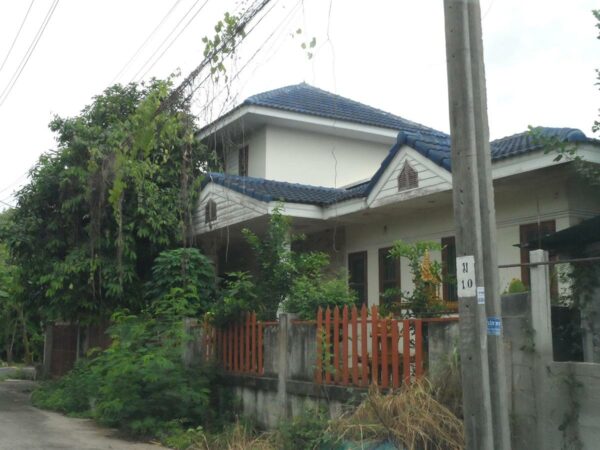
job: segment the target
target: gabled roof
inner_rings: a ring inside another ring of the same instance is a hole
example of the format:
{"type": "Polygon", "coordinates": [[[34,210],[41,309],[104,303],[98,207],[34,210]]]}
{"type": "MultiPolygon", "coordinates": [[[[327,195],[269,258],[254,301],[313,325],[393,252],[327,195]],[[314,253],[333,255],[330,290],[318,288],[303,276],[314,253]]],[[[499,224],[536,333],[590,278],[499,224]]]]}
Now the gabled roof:
{"type": "Polygon", "coordinates": [[[369,125],[396,130],[402,130],[418,132],[436,132],[436,130],[381,110],[361,103],[320,89],[305,83],[300,83],[257,94],[246,99],[240,106],[247,105],[260,106],[315,116],[369,125]]]}
{"type": "MultiPolygon", "coordinates": [[[[492,162],[538,150],[544,147],[545,140],[557,140],[561,142],[580,143],[596,141],[593,139],[587,138],[583,132],[577,129],[568,128],[537,127],[531,132],[527,131],[495,140],[490,142],[492,162]]],[[[396,144],[390,150],[380,167],[371,180],[367,191],[369,192],[377,182],[400,149],[404,145],[411,147],[438,165],[451,172],[451,140],[449,135],[439,132],[419,132],[419,133],[400,131],[396,144]]]]}
{"type": "Polygon", "coordinates": [[[346,200],[363,196],[367,183],[363,183],[348,189],[316,186],[270,180],[259,178],[218,173],[209,173],[203,183],[203,187],[210,182],[215,183],[256,199],[265,202],[278,201],[308,204],[323,206],[346,200]]]}
{"type": "MultiPolygon", "coordinates": [[[[209,173],[202,186],[212,182],[265,202],[280,201],[325,206],[355,198],[367,197],[393,160],[404,144],[409,146],[446,170],[451,171],[450,150],[450,136],[434,130],[427,131],[413,132],[401,131],[398,135],[397,142],[391,149],[375,174],[370,180],[350,188],[333,188],[278,181],[219,173],[209,173]]],[[[491,142],[492,161],[496,161],[540,149],[543,145],[538,138],[533,138],[528,131],[496,140],[491,142]]],[[[568,128],[551,128],[537,127],[534,132],[540,137],[559,140],[561,142],[595,142],[595,140],[587,138],[580,130],[568,128]]]]}

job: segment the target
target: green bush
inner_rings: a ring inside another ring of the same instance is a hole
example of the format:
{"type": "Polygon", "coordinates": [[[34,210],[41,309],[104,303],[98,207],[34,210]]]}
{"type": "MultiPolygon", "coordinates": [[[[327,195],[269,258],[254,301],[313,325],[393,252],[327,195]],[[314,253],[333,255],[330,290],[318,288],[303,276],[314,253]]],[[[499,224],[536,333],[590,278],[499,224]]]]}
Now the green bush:
{"type": "MultiPolygon", "coordinates": [[[[154,262],[152,269],[152,278],[146,285],[146,297],[152,302],[162,299],[173,294],[173,290],[179,290],[175,295],[186,298],[191,310],[184,313],[193,314],[199,312],[205,312],[214,299],[215,291],[215,272],[211,261],[196,248],[179,248],[161,252],[154,262]]],[[[159,302],[155,305],[168,305],[168,302],[159,302]]],[[[184,312],[179,310],[179,314],[184,312]]]]}
{"type": "Polygon", "coordinates": [[[317,252],[298,254],[296,258],[297,275],[294,277],[289,295],[283,303],[284,311],[297,314],[303,319],[309,320],[314,319],[318,307],[324,308],[337,306],[342,307],[346,305],[351,306],[356,304],[356,293],[349,289],[346,274],[342,273],[328,277],[325,272],[330,262],[328,255],[317,252]]]}
{"type": "Polygon", "coordinates": [[[526,292],[529,290],[521,280],[517,278],[513,278],[510,282],[505,293],[508,294],[514,294],[519,293],[526,292]]]}
{"type": "Polygon", "coordinates": [[[278,429],[278,438],[279,448],[283,450],[314,450],[325,449],[330,450],[338,448],[338,439],[328,432],[329,424],[329,419],[328,414],[325,408],[317,406],[310,406],[306,405],[303,411],[292,419],[281,423],[278,429]]]}
{"type": "Polygon", "coordinates": [[[257,300],[256,287],[250,275],[246,272],[233,272],[228,274],[227,278],[223,283],[218,300],[214,303],[210,309],[209,314],[214,323],[220,326],[226,324],[236,321],[242,318],[244,313],[251,312],[258,312],[262,306],[257,300]]]}
{"type": "Polygon", "coordinates": [[[104,424],[124,429],[134,435],[147,435],[168,434],[174,427],[174,423],[185,426],[206,420],[209,395],[209,374],[205,371],[185,367],[181,359],[181,350],[188,337],[184,331],[181,321],[156,318],[148,315],[134,316],[121,313],[113,316],[115,323],[110,331],[113,342],[109,348],[94,358],[80,364],[77,368],[61,379],[44,385],[32,396],[36,405],[68,413],[87,414],[104,424]]]}

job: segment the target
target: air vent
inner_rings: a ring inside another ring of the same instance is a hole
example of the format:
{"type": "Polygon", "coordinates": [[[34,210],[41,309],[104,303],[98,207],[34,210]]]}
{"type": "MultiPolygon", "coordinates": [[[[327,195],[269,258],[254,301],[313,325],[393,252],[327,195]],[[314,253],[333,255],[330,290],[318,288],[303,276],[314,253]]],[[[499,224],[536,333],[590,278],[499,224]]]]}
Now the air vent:
{"type": "Polygon", "coordinates": [[[405,162],[403,167],[398,178],[398,191],[400,192],[419,187],[418,186],[418,174],[411,166],[411,165],[405,162]]]}

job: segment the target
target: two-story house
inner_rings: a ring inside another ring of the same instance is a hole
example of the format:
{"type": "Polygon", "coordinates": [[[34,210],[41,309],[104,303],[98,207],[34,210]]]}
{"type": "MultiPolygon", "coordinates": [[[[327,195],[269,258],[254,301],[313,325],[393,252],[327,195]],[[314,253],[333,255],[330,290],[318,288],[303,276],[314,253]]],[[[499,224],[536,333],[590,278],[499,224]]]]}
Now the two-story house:
{"type": "MultiPolygon", "coordinates": [[[[224,164],[224,173],[209,173],[203,185],[196,214],[195,232],[204,249],[213,256],[221,273],[248,267],[248,251],[241,236],[241,228],[250,228],[259,233],[266,227],[270,212],[279,204],[283,205],[285,215],[292,217],[294,231],[308,236],[303,246],[328,252],[334,267],[347,267],[352,285],[362,300],[374,305],[379,302],[381,292],[390,287],[411,288],[411,276],[405,264],[385,257],[394,240],[434,240],[443,243],[444,250],[433,257],[443,260],[446,271],[452,275],[455,255],[452,203],[452,178],[449,135],[377,109],[301,83],[252,96],[203,130],[198,137],[218,152],[224,164]]],[[[569,161],[554,161],[556,154],[548,153],[525,132],[491,142],[496,209],[499,264],[526,262],[529,254],[517,246],[550,232],[561,230],[600,213],[600,201],[577,175],[569,161]]],[[[600,163],[600,142],[586,137],[580,130],[565,128],[540,128],[540,134],[577,144],[579,153],[588,161],[600,163]]],[[[519,278],[528,284],[528,270],[516,268],[501,271],[501,285],[506,287],[512,278],[519,278]]],[[[455,289],[447,284],[443,295],[448,302],[456,299],[455,289]]]]}

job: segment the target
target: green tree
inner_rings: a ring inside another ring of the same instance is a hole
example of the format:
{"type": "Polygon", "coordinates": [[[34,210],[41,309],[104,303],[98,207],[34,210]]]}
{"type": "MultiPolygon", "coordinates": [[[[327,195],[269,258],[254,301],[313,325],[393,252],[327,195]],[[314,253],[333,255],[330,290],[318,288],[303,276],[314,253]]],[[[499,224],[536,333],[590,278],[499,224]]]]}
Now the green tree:
{"type": "Polygon", "coordinates": [[[49,127],[56,133],[57,149],[43,154],[30,173],[31,181],[17,195],[18,203],[7,238],[10,250],[19,269],[25,307],[31,310],[39,310],[46,320],[58,319],[86,321],[101,316],[109,316],[116,308],[125,307],[138,312],[146,303],[143,286],[150,279],[152,262],[162,250],[190,245],[192,211],[202,172],[216,162],[194,136],[196,130],[188,106],[176,102],[162,103],[170,94],[171,82],[155,80],[148,85],[111,86],[77,116],[70,118],[54,118],[49,127]]]}

